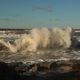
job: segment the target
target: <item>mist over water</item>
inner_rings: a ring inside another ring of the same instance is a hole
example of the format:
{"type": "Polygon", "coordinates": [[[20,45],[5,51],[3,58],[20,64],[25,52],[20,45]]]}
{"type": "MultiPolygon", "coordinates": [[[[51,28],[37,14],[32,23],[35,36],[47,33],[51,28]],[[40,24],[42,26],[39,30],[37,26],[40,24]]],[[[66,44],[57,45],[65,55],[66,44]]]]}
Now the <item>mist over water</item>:
{"type": "MultiPolygon", "coordinates": [[[[5,61],[23,61],[32,60],[45,59],[43,60],[50,59],[63,59],[61,58],[66,59],[64,58],[68,59],[73,57],[72,56],[75,56],[72,58],[75,58],[76,55],[76,57],[78,56],[75,52],[74,50],[72,54],[71,50],[68,54],[68,48],[70,48],[72,44],[71,37],[72,39],[72,30],[69,26],[68,28],[60,29],[62,28],[54,28],[50,29],[46,28],[34,28],[31,30],[30,30],[29,34],[25,33],[18,36],[20,38],[15,39],[17,38],[12,34],[11,36],[9,35],[8,37],[12,37],[13,35],[13,39],[11,41],[11,38],[5,39],[7,40],[3,39],[0,39],[0,44],[4,46],[5,48],[6,46],[6,50],[4,50],[1,52],[0,53],[0,60],[5,61]],[[8,52],[5,52],[6,51],[8,52]]],[[[6,34],[4,37],[6,38],[6,34]]]]}

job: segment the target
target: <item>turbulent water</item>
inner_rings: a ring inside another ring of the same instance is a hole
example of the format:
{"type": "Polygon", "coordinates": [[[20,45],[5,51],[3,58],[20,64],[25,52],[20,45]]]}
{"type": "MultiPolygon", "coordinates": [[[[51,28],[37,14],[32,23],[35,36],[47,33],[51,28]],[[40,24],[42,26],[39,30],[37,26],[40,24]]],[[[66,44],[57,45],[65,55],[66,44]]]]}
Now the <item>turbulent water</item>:
{"type": "Polygon", "coordinates": [[[36,29],[32,29],[29,34],[26,33],[22,34],[18,34],[12,33],[6,34],[6,32],[5,32],[2,34],[0,34],[0,39],[1,37],[0,42],[1,46],[0,47],[1,48],[0,51],[0,61],[9,62],[13,62],[17,61],[26,62],[30,61],[34,62],[37,61],[35,62],[40,61],[45,61],[60,60],[76,59],[79,59],[80,57],[80,51],[78,50],[70,50],[68,49],[72,44],[71,40],[72,36],[72,32],[71,28],[67,28],[63,29],[55,28],[51,29],[43,28],[37,29],[39,28],[34,28],[36,29]]]}

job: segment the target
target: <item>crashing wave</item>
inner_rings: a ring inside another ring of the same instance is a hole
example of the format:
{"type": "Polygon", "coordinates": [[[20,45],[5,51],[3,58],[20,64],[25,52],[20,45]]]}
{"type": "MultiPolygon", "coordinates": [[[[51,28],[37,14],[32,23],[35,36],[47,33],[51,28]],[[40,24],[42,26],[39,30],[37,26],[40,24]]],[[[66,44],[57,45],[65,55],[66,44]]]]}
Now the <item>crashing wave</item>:
{"type": "Polygon", "coordinates": [[[21,39],[17,39],[13,41],[13,44],[8,41],[0,40],[0,44],[1,43],[8,48],[11,52],[16,53],[16,52],[24,50],[29,51],[36,51],[38,49],[52,49],[57,48],[66,49],[70,47],[72,43],[71,44],[71,39],[72,29],[70,28],[61,29],[59,28],[54,28],[50,29],[46,28],[33,28],[30,32],[30,34],[24,34],[19,38],[21,39]]]}

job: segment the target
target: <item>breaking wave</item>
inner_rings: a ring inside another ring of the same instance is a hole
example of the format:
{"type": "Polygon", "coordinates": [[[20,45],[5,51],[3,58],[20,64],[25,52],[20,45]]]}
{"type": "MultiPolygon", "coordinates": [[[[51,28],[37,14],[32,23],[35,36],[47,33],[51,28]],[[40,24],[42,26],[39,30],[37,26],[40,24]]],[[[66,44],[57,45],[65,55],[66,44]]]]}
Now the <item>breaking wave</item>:
{"type": "Polygon", "coordinates": [[[49,49],[66,49],[70,47],[72,43],[71,42],[72,29],[69,27],[64,29],[58,28],[54,28],[50,29],[46,28],[33,28],[30,32],[29,34],[25,34],[21,35],[19,39],[16,39],[11,42],[10,40],[4,41],[6,40],[0,40],[0,43],[4,45],[4,46],[8,48],[8,50],[14,53],[17,53],[19,50],[19,52],[22,51],[26,51],[24,52],[28,51],[32,51],[33,52],[38,50],[39,49],[46,49],[44,50],[49,49]]]}

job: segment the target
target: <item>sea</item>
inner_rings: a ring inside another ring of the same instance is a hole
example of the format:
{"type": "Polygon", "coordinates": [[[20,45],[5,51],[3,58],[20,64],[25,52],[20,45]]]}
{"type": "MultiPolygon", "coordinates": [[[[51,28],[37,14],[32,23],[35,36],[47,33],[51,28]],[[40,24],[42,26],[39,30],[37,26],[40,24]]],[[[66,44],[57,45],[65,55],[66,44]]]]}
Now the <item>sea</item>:
{"type": "MultiPolygon", "coordinates": [[[[63,49],[60,48],[60,49],[56,47],[55,49],[38,49],[35,51],[26,51],[26,49],[17,51],[16,53],[11,52],[8,46],[7,48],[3,43],[0,43],[0,61],[7,62],[8,63],[13,62],[17,62],[30,63],[28,62],[33,63],[42,62],[46,61],[49,62],[54,61],[67,60],[80,59],[80,49],[74,49],[76,48],[72,49],[65,49],[61,48],[63,49]]],[[[31,30],[24,29],[26,30],[0,30],[0,41],[3,41],[8,42],[12,45],[16,45],[14,43],[14,41],[21,38],[21,36],[24,36],[22,35],[27,34],[28,35],[30,31],[31,30]]],[[[80,39],[79,37],[76,38],[80,39]]],[[[17,43],[19,44],[18,41],[17,43]]]]}

